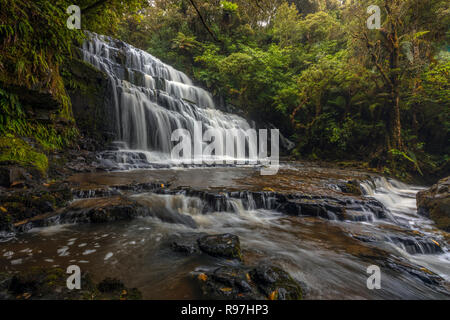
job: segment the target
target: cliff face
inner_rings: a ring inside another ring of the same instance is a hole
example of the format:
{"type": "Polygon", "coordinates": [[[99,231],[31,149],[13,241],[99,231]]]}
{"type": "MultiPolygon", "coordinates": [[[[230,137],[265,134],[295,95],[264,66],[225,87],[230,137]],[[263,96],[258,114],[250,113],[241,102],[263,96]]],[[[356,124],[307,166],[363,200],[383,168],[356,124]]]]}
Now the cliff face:
{"type": "Polygon", "coordinates": [[[46,176],[48,172],[53,172],[53,167],[57,166],[62,167],[74,158],[81,155],[79,150],[94,151],[103,147],[115,138],[114,115],[111,108],[109,81],[105,74],[79,59],[75,58],[64,64],[61,73],[63,77],[67,97],[69,109],[67,113],[62,113],[64,106],[56,99],[52,92],[39,89],[33,90],[25,86],[9,85],[0,82],[0,102],[3,112],[0,122],[0,186],[7,187],[19,182],[30,182],[46,176]]]}
{"type": "Polygon", "coordinates": [[[92,151],[97,150],[112,140],[116,137],[115,126],[115,116],[112,108],[109,107],[112,102],[111,99],[110,87],[107,75],[79,59],[74,59],[65,67],[66,71],[64,80],[68,94],[72,103],[72,110],[76,125],[82,136],[81,144],[83,148],[92,151]]]}
{"type": "Polygon", "coordinates": [[[450,176],[440,180],[429,189],[419,192],[416,199],[417,203],[418,213],[435,221],[437,227],[445,231],[450,232],[450,176]]]}

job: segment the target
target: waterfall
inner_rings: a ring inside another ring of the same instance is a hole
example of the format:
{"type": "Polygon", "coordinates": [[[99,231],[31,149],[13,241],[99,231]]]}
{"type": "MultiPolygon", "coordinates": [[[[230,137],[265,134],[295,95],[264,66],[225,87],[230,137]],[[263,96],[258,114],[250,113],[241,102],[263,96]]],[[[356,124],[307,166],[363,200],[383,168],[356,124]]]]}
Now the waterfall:
{"type": "MultiPolygon", "coordinates": [[[[224,135],[225,129],[235,129],[242,132],[250,128],[249,123],[240,116],[224,113],[217,109],[210,93],[203,89],[194,85],[191,79],[185,74],[162,62],[148,53],[123,42],[106,36],[89,33],[87,38],[82,47],[83,59],[108,75],[112,100],[111,112],[114,112],[117,140],[120,141],[115,150],[103,153],[103,158],[119,163],[133,164],[139,167],[146,163],[161,161],[165,163],[170,160],[170,152],[175,144],[171,139],[172,132],[176,129],[187,129],[193,136],[196,120],[201,122],[203,130],[213,129],[224,135]]],[[[236,141],[237,145],[243,141],[236,141]]]]}

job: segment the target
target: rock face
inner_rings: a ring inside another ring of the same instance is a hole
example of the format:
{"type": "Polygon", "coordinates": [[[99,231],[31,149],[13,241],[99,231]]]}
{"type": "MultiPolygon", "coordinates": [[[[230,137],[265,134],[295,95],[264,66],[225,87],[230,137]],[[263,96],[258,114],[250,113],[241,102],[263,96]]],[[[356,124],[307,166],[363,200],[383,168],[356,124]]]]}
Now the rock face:
{"type": "Polygon", "coordinates": [[[446,177],[438,181],[437,183],[427,190],[422,191],[417,194],[416,198],[418,213],[431,219],[435,222],[437,227],[447,232],[450,232],[450,177],[446,177]]]}
{"type": "Polygon", "coordinates": [[[115,135],[115,124],[114,113],[111,108],[112,103],[110,98],[108,77],[104,73],[78,59],[74,59],[65,67],[70,75],[70,78],[64,78],[72,104],[72,110],[78,128],[87,141],[90,141],[89,145],[82,146],[89,151],[98,150],[104,148],[106,144],[114,139],[115,135]]]}

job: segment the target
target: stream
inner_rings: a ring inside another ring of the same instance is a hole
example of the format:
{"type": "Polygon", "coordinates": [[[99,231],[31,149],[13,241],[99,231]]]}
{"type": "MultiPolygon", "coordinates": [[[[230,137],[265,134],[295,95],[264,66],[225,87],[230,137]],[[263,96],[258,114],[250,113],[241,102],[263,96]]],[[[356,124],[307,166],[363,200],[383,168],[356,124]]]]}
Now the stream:
{"type": "MultiPolygon", "coordinates": [[[[170,137],[173,130],[181,128],[193,133],[197,121],[202,122],[204,130],[211,128],[224,133],[231,128],[243,131],[253,127],[252,123],[238,115],[219,110],[211,94],[196,85],[184,74],[145,52],[120,41],[92,33],[81,50],[84,60],[105,73],[108,79],[117,141],[97,153],[97,172],[75,174],[67,179],[75,198],[66,209],[70,217],[72,211],[125,201],[137,203],[152,214],[127,220],[104,223],[76,223],[76,219],[66,221],[55,219],[41,227],[34,225],[0,243],[0,271],[24,271],[36,266],[65,268],[74,264],[91,274],[95,282],[107,277],[118,278],[129,287],[137,287],[146,299],[200,299],[204,297],[193,279],[196,272],[238,263],[202,254],[187,255],[172,251],[171,244],[175,239],[194,239],[202,234],[233,234],[239,237],[244,263],[250,265],[267,262],[280,266],[301,284],[304,299],[448,299],[450,295],[450,256],[447,245],[448,234],[435,228],[432,221],[417,214],[415,195],[422,188],[387,179],[374,173],[301,162],[282,162],[277,175],[261,176],[259,166],[178,166],[170,162],[170,150],[175,146],[170,137]],[[381,271],[381,289],[371,290],[367,288],[367,267],[377,264],[381,271]],[[350,181],[356,181],[354,187],[363,194],[349,194],[343,187],[350,181]]],[[[280,137],[285,149],[291,144],[286,138],[280,137]]]]}
{"type": "MultiPolygon", "coordinates": [[[[142,217],[129,221],[104,224],[62,224],[33,229],[2,244],[0,266],[2,270],[26,270],[32,266],[65,267],[75,264],[98,280],[106,276],[120,278],[130,286],[139,288],[147,299],[198,299],[202,297],[192,278],[193,271],[236,263],[203,255],[184,255],[171,251],[170,244],[174,237],[187,238],[203,233],[212,234],[232,233],[239,236],[245,263],[251,265],[265,260],[281,266],[303,285],[306,299],[432,299],[449,297],[450,258],[444,233],[433,227],[431,220],[418,216],[415,207],[415,193],[421,188],[376,176],[370,180],[361,183],[365,200],[376,199],[385,206],[387,218],[379,219],[371,212],[355,204],[349,204],[347,212],[355,214],[344,220],[307,216],[289,216],[275,209],[259,208],[247,199],[230,198],[228,208],[204,213],[205,199],[180,193],[170,194],[147,192],[120,191],[153,210],[167,214],[189,216],[195,221],[195,227],[185,223],[164,222],[157,217],[142,217]],[[378,265],[382,271],[381,290],[369,290],[366,285],[367,275],[366,270],[369,265],[378,265]]],[[[227,168],[179,169],[176,177],[170,177],[181,185],[192,176],[198,177],[191,185],[203,186],[206,190],[237,188],[252,175],[252,168],[227,168]]],[[[153,181],[165,177],[171,170],[143,170],[74,176],[74,180],[83,181],[92,188],[116,183],[127,184],[139,177],[153,181]]],[[[295,183],[293,171],[309,180],[307,188],[329,188],[329,193],[338,188],[335,183],[340,179],[328,177],[341,173],[334,169],[291,164],[284,167],[280,175],[288,171],[295,183]]],[[[99,199],[92,193],[77,200],[73,203],[99,199]]],[[[270,197],[267,197],[265,207],[270,208],[270,197]]],[[[353,176],[365,173],[352,172],[353,176]]]]}

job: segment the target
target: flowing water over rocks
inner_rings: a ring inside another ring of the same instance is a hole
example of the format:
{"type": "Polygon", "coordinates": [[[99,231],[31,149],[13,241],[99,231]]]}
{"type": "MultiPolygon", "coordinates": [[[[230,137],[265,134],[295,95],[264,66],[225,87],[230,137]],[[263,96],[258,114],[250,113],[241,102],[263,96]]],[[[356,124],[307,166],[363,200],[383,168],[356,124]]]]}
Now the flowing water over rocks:
{"type": "MultiPolygon", "coordinates": [[[[194,137],[197,121],[202,124],[201,130],[213,129],[225,136],[225,130],[233,128],[242,132],[252,127],[245,119],[237,115],[223,112],[217,109],[210,93],[199,87],[195,86],[188,76],[147,53],[123,42],[112,38],[95,34],[90,34],[82,49],[84,60],[107,74],[110,84],[110,93],[113,105],[111,107],[116,124],[116,142],[107,150],[99,154],[99,166],[108,169],[115,169],[144,168],[166,166],[171,161],[170,154],[175,142],[171,141],[171,134],[176,129],[186,129],[194,137]]],[[[245,142],[236,141],[241,147],[245,149],[245,142]]]]}
{"type": "Polygon", "coordinates": [[[66,269],[70,265],[78,265],[83,272],[89,272],[99,291],[111,287],[123,288],[115,281],[99,282],[105,277],[121,279],[127,286],[138,288],[146,299],[194,299],[198,298],[253,299],[429,299],[450,297],[450,255],[448,251],[448,233],[436,228],[431,220],[417,213],[415,195],[423,188],[406,185],[369,172],[296,162],[284,162],[276,175],[263,176],[255,165],[186,168],[170,162],[170,151],[173,146],[170,136],[174,129],[184,128],[193,134],[196,120],[205,128],[246,130],[252,126],[242,117],[217,110],[212,95],[194,84],[188,77],[145,52],[115,39],[92,34],[82,49],[84,60],[106,73],[109,80],[111,107],[114,116],[116,141],[97,155],[96,164],[90,167],[108,170],[73,175],[64,181],[30,190],[15,190],[0,199],[4,210],[18,213],[14,223],[0,216],[0,297],[4,289],[4,273],[24,272],[33,267],[66,269]],[[377,265],[381,270],[381,290],[370,290],[367,286],[367,267],[377,265]]]}
{"type": "Polygon", "coordinates": [[[2,244],[0,268],[4,271],[25,270],[31,266],[65,267],[74,263],[90,273],[97,282],[105,276],[120,279],[129,286],[138,288],[146,298],[217,298],[271,298],[271,294],[282,299],[290,286],[280,291],[265,293],[250,283],[246,291],[240,277],[258,268],[280,267],[300,285],[304,299],[449,298],[450,258],[447,246],[448,234],[435,228],[431,220],[417,214],[414,195],[420,189],[364,172],[319,167],[309,163],[286,163],[277,176],[261,176],[256,168],[206,168],[170,170],[149,170],[103,173],[78,174],[68,179],[76,199],[64,210],[22,224],[24,232],[2,244]],[[381,290],[368,290],[366,284],[368,275],[365,270],[371,265],[378,265],[382,271],[381,290]],[[214,236],[230,234],[218,243],[200,239],[208,235],[214,236]],[[358,191],[349,187],[359,180],[358,191]],[[236,274],[236,278],[228,278],[226,274],[236,274]],[[237,240],[240,247],[233,250],[237,240]]]}

